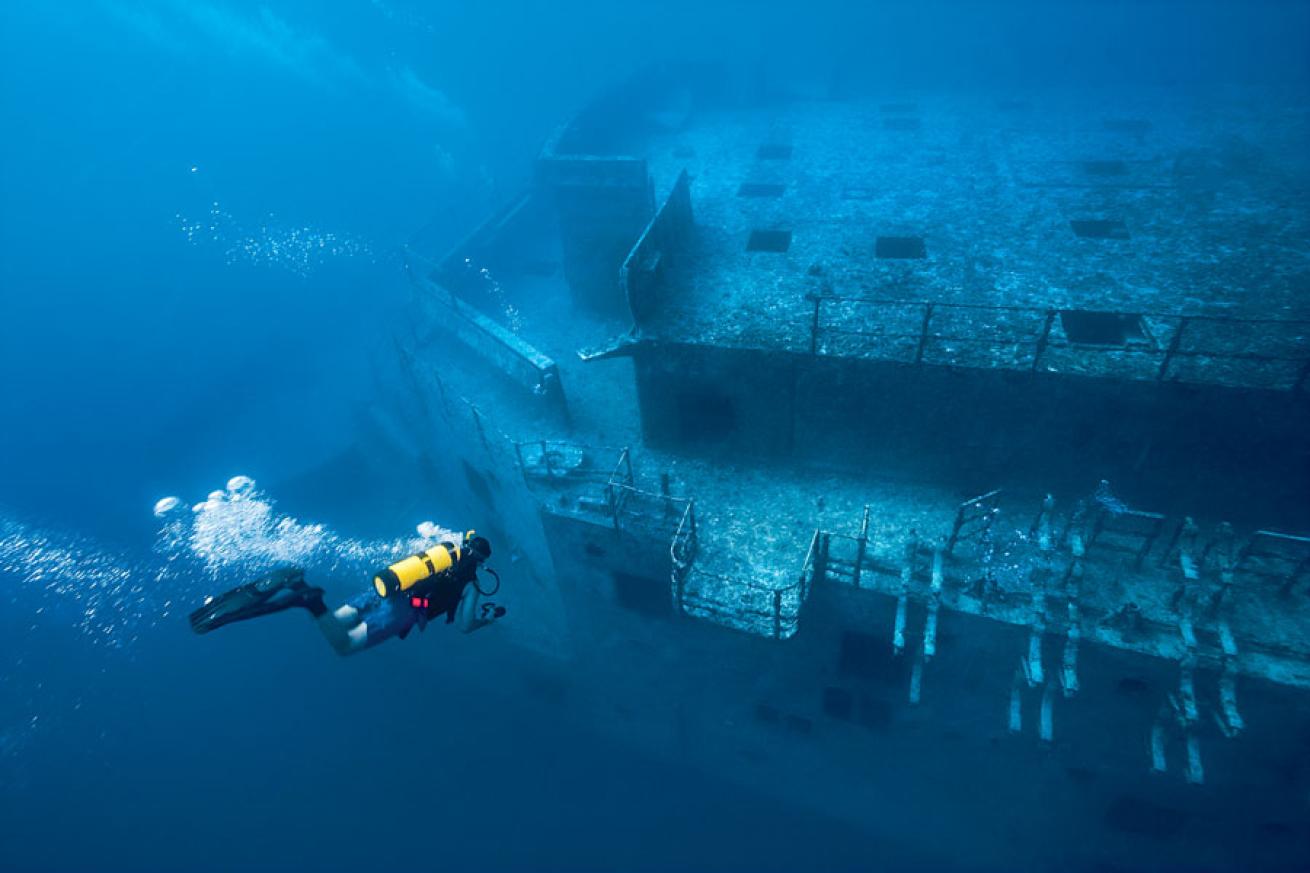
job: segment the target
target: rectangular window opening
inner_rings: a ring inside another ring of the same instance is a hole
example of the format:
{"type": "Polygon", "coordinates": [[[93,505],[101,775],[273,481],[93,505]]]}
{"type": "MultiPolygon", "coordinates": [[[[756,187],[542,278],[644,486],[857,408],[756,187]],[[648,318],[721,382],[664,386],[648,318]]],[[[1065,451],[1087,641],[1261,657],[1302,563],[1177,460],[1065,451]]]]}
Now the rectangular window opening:
{"type": "Polygon", "coordinates": [[[782,253],[788,251],[791,240],[791,232],[787,230],[776,230],[756,229],[751,232],[746,248],[747,251],[756,252],[767,252],[782,253]]]}
{"type": "Polygon", "coordinates": [[[927,257],[926,244],[922,237],[899,237],[881,236],[876,239],[875,253],[877,258],[888,259],[922,259],[927,257]]]}
{"type": "Polygon", "coordinates": [[[1123,347],[1134,341],[1144,340],[1146,335],[1141,316],[1136,314],[1082,310],[1062,310],[1060,314],[1061,325],[1069,342],[1074,344],[1113,347],[1123,347]]]}

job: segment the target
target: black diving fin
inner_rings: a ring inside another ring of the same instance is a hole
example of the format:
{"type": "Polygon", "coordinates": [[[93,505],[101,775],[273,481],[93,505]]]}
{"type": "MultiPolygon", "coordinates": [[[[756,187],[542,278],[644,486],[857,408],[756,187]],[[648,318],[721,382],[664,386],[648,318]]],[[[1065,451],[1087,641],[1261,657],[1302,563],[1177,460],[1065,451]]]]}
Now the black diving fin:
{"type": "Polygon", "coordinates": [[[215,597],[190,614],[190,623],[194,633],[203,634],[227,624],[298,607],[308,608],[315,616],[325,609],[322,603],[323,589],[306,585],[303,570],[296,568],[285,568],[273,571],[254,581],[215,597]]]}

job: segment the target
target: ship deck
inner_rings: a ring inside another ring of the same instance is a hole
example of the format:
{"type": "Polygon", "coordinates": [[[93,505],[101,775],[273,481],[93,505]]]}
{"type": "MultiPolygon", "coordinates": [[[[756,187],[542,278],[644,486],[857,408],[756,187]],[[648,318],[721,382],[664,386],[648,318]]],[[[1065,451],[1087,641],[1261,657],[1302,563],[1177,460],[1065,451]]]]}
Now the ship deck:
{"type": "Polygon", "coordinates": [[[1304,105],[1255,102],[1238,95],[1186,105],[1144,94],[1110,103],[1095,95],[1061,94],[1009,102],[927,97],[906,101],[803,102],[762,110],[707,111],[631,147],[648,160],[661,198],[685,168],[690,175],[696,228],[663,287],[660,303],[641,324],[644,334],[667,341],[946,364],[1096,373],[1098,365],[1062,349],[1112,348],[1119,359],[1142,359],[1144,375],[1274,389],[1296,386],[1310,355],[1310,114],[1304,105]],[[1206,352],[1274,359],[1267,366],[1193,359],[1206,352]],[[1087,311],[1119,313],[1119,324],[1079,316],[1087,311]],[[1188,360],[1164,361],[1171,346],[1188,360]]]}

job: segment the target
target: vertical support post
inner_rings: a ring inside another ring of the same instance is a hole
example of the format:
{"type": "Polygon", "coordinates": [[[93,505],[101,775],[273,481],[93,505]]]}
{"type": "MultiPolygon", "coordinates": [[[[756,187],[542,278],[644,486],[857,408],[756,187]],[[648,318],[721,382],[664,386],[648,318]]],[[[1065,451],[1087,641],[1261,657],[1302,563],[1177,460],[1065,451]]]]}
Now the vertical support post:
{"type": "Polygon", "coordinates": [[[1157,373],[1157,381],[1162,381],[1167,377],[1169,365],[1180,347],[1184,332],[1191,320],[1185,316],[1180,318],[1178,326],[1174,333],[1157,373]]]}
{"type": "Polygon", "coordinates": [[[1189,729],[1186,735],[1186,746],[1188,758],[1187,780],[1190,784],[1199,785],[1204,784],[1204,770],[1200,750],[1199,741],[1195,733],[1189,729]]]}
{"type": "Polygon", "coordinates": [[[1025,681],[1025,672],[1021,663],[1020,667],[1015,671],[1010,692],[1008,727],[1009,731],[1016,734],[1022,732],[1022,691],[1025,681]]]}
{"type": "Polygon", "coordinates": [[[816,559],[816,570],[815,574],[817,578],[826,580],[830,546],[830,534],[826,533],[819,533],[818,544],[816,559]]]}
{"type": "Polygon", "coordinates": [[[773,614],[774,626],[773,635],[775,639],[781,639],[781,591],[775,590],[773,593],[773,614]]]}
{"type": "Polygon", "coordinates": [[[1219,621],[1218,633],[1223,653],[1222,664],[1222,673],[1219,683],[1219,691],[1222,715],[1222,726],[1226,735],[1230,737],[1235,736],[1244,729],[1244,723],[1237,706],[1236,685],[1237,673],[1236,668],[1237,646],[1227,621],[1219,621]]]}
{"type": "Polygon", "coordinates": [[[1046,744],[1050,744],[1053,740],[1053,725],[1054,683],[1047,683],[1043,691],[1040,707],[1039,720],[1039,739],[1046,744]]]}
{"type": "Polygon", "coordinates": [[[1162,774],[1167,772],[1166,737],[1166,726],[1172,714],[1167,704],[1162,705],[1152,726],[1150,740],[1153,772],[1162,774]]]}
{"type": "Polygon", "coordinates": [[[1044,621],[1039,617],[1030,628],[1028,648],[1028,653],[1024,663],[1029,685],[1037,686],[1044,683],[1044,673],[1042,655],[1042,639],[1044,631],[1044,621]]]}
{"type": "Polygon", "coordinates": [[[1053,547],[1053,539],[1051,525],[1051,518],[1055,504],[1054,496],[1048,493],[1043,500],[1039,514],[1029,534],[1036,537],[1039,549],[1043,552],[1049,552],[1053,547]]]}
{"type": "Polygon", "coordinates": [[[854,587],[858,590],[860,585],[863,562],[866,556],[870,513],[870,507],[866,503],[864,507],[859,537],[857,543],[857,549],[854,572],[854,587]]]}
{"type": "Polygon", "coordinates": [[[911,530],[909,540],[906,545],[900,575],[900,579],[893,633],[893,649],[895,654],[901,654],[905,647],[905,629],[907,617],[908,599],[909,590],[913,574],[913,564],[918,548],[918,537],[916,531],[911,530]]]}
{"type": "Polygon", "coordinates": [[[930,597],[928,605],[928,612],[925,622],[923,645],[923,655],[925,662],[935,656],[938,620],[943,582],[943,564],[944,554],[942,544],[940,540],[933,550],[930,589],[930,597]]]}
{"type": "Polygon", "coordinates": [[[549,477],[554,478],[553,464],[550,451],[548,449],[546,441],[542,440],[540,444],[541,456],[549,477]]]}
{"type": "Polygon", "coordinates": [[[1035,345],[1034,357],[1032,365],[1032,371],[1037,372],[1040,367],[1040,361],[1049,343],[1049,337],[1052,326],[1057,313],[1056,310],[1048,310],[1046,313],[1043,326],[1042,331],[1035,345]]]}
{"type": "Polygon", "coordinates": [[[953,523],[952,530],[946,543],[945,550],[947,554],[952,554],[954,546],[958,540],[960,531],[964,522],[964,508],[962,504],[957,510],[953,523]]]}
{"type": "Polygon", "coordinates": [[[1064,695],[1070,697],[1077,693],[1079,687],[1077,675],[1077,660],[1080,635],[1078,612],[1076,605],[1071,603],[1068,608],[1070,613],[1063,658],[1061,681],[1064,695]]]}
{"type": "Polygon", "coordinates": [[[916,705],[920,702],[921,696],[922,675],[924,658],[921,653],[915,657],[912,667],[909,692],[909,702],[916,705]]]}
{"type": "Polygon", "coordinates": [[[811,329],[810,354],[817,354],[817,337],[819,329],[820,315],[820,308],[822,299],[819,295],[815,295],[813,299],[814,304],[811,329]]]}
{"type": "Polygon", "coordinates": [[[921,331],[915,357],[915,363],[918,364],[922,363],[928,338],[928,331],[929,323],[933,313],[935,304],[928,301],[925,305],[924,313],[921,325],[921,331]]]}

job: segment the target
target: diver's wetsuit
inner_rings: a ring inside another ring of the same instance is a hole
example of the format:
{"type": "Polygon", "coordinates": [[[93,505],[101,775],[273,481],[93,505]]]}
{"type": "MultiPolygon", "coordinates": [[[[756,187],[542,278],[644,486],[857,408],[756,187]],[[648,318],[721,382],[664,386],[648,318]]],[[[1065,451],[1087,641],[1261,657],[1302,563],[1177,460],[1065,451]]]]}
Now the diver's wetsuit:
{"type": "Polygon", "coordinates": [[[476,584],[478,566],[490,555],[490,546],[481,539],[480,548],[457,550],[450,545],[451,553],[461,555],[453,566],[413,585],[409,590],[382,597],[372,590],[361,592],[330,613],[322,601],[323,589],[307,585],[299,568],[280,569],[213,599],[191,614],[191,628],[201,635],[226,624],[297,607],[305,608],[315,619],[320,631],[338,654],[347,655],[364,650],[393,637],[405,638],[416,624],[421,630],[438,616],[445,615],[447,625],[458,620],[462,631],[467,633],[490,624],[505,614],[504,608],[489,602],[481,603],[481,593],[476,584]]]}
{"type": "MultiPolygon", "coordinates": [[[[382,598],[370,591],[362,592],[347,600],[344,606],[320,620],[320,627],[327,621],[341,621],[344,617],[353,627],[366,626],[366,636],[363,641],[352,646],[352,650],[368,648],[394,636],[404,639],[416,625],[422,631],[429,622],[444,614],[446,624],[453,623],[466,592],[476,600],[477,590],[468,591],[469,584],[475,581],[479,560],[467,553],[447,572],[442,574],[425,586],[416,586],[413,592],[382,598]],[[354,609],[353,615],[345,610],[345,606],[354,609]]],[[[328,641],[336,643],[330,635],[328,641]]]]}

